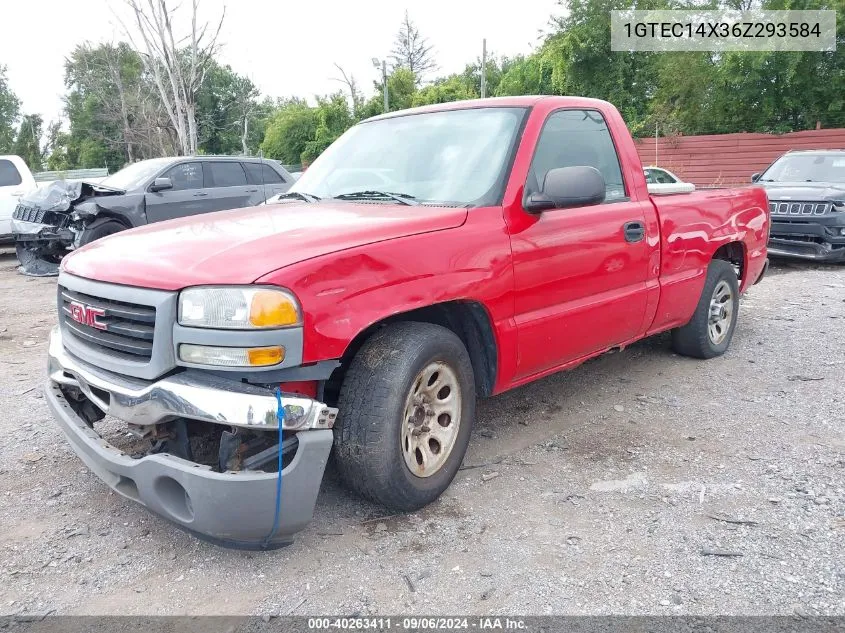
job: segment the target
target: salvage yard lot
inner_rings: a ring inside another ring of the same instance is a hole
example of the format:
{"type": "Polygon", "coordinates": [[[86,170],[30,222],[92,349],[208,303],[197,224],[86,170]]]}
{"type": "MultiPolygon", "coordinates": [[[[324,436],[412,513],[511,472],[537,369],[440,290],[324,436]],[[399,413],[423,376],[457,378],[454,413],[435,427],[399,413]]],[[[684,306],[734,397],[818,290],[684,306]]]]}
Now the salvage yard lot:
{"type": "Polygon", "coordinates": [[[0,254],[0,558],[0,613],[123,614],[511,614],[685,613],[706,614],[845,614],[845,293],[845,268],[778,264],[742,301],[737,332],[726,356],[701,362],[672,355],[665,335],[650,340],[482,403],[464,468],[444,497],[419,513],[382,518],[384,511],[347,494],[329,470],[312,523],[289,548],[271,552],[239,552],[205,544],[112,492],[78,460],[51,419],[42,395],[47,335],[55,320],[55,279],[32,279],[17,274],[12,253],[0,254]]]}

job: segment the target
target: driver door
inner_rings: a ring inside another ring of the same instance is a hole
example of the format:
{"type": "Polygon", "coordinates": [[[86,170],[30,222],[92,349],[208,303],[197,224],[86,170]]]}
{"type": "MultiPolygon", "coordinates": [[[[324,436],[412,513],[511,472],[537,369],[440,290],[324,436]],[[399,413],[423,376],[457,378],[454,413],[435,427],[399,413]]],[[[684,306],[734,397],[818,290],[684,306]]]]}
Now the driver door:
{"type": "Polygon", "coordinates": [[[147,220],[150,223],[202,213],[210,210],[208,199],[209,192],[203,189],[203,163],[199,161],[190,161],[176,164],[163,173],[159,177],[171,179],[172,188],[155,192],[148,191],[145,195],[147,220]]]}
{"type": "Polygon", "coordinates": [[[545,122],[533,157],[526,189],[536,191],[550,169],[585,165],[597,168],[604,177],[607,186],[605,201],[595,205],[548,210],[531,216],[534,220],[511,235],[516,291],[515,307],[519,345],[517,379],[537,374],[630,340],[641,333],[646,310],[646,284],[650,252],[644,237],[637,239],[625,227],[645,224],[644,203],[629,200],[619,161],[609,129],[598,111],[564,109],[551,113],[545,122]]]}

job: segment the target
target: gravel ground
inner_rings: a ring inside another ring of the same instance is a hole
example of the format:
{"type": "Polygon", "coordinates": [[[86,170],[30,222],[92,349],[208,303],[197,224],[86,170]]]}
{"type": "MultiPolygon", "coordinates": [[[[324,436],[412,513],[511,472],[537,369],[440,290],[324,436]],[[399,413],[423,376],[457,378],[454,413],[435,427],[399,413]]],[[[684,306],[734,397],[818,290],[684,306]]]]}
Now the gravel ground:
{"type": "Polygon", "coordinates": [[[416,514],[381,518],[384,511],[348,495],[329,471],[312,522],[291,547],[268,553],[230,551],[201,542],[113,493],[80,463],[52,421],[41,393],[48,332],[55,320],[55,279],[29,279],[16,273],[14,257],[0,254],[0,420],[0,613],[121,614],[682,614],[845,614],[845,346],[845,267],[778,266],[743,299],[738,330],[727,355],[705,363],[672,355],[664,335],[482,403],[465,467],[441,500],[416,514]]]}

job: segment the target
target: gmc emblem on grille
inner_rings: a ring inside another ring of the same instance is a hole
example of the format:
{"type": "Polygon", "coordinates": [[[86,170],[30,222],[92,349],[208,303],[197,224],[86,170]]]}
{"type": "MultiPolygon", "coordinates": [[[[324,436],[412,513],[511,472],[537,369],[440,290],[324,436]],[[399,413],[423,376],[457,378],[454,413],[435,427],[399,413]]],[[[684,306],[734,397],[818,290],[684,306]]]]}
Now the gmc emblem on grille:
{"type": "Polygon", "coordinates": [[[104,309],[87,306],[77,301],[73,301],[69,303],[70,309],[70,316],[74,321],[87,326],[102,330],[107,330],[107,325],[97,319],[106,315],[104,309]]]}

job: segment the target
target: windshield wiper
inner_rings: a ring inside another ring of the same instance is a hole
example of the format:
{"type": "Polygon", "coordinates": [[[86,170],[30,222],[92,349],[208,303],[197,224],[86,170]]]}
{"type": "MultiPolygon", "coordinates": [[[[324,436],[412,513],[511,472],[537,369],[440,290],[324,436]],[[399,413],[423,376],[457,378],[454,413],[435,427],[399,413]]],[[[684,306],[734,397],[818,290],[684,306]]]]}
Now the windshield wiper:
{"type": "Polygon", "coordinates": [[[320,200],[320,198],[311,194],[306,193],[302,192],[289,192],[287,193],[278,195],[277,198],[280,201],[284,199],[298,199],[309,203],[316,202],[320,200]]]}
{"type": "Polygon", "coordinates": [[[346,200],[367,200],[388,198],[409,206],[415,206],[420,204],[413,195],[402,193],[396,193],[377,190],[363,190],[365,191],[350,192],[334,196],[335,199],[346,200]]]}

